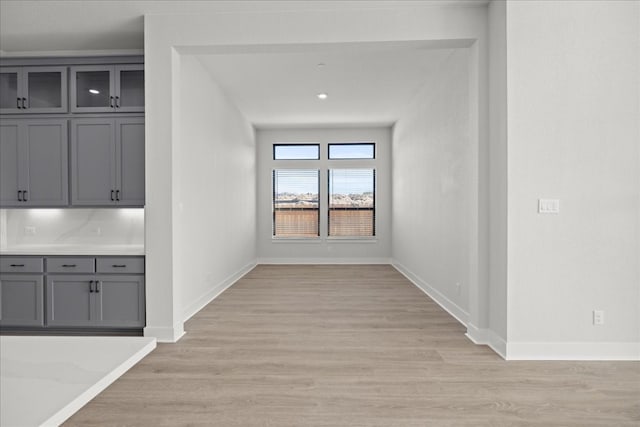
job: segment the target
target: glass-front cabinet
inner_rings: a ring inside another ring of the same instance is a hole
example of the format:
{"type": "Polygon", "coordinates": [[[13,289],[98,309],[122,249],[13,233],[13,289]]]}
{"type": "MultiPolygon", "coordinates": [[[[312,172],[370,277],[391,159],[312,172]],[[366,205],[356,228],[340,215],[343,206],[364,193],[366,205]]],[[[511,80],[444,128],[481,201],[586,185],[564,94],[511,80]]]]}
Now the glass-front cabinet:
{"type": "Polygon", "coordinates": [[[0,114],[60,113],[68,112],[67,81],[67,67],[52,67],[38,66],[36,67],[0,67],[0,114]]]}
{"type": "Polygon", "coordinates": [[[87,66],[71,67],[71,112],[144,112],[144,68],[142,64],[128,64],[126,65],[87,66]]]}

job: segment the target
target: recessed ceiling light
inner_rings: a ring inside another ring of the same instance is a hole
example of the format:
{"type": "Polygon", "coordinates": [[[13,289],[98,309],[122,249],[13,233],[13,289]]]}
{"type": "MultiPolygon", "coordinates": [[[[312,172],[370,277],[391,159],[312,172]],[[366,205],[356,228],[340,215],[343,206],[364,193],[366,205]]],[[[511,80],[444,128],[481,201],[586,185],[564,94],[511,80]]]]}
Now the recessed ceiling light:
{"type": "Polygon", "coordinates": [[[328,98],[328,94],[326,93],[318,93],[317,95],[318,99],[324,100],[328,98]]]}
{"type": "Polygon", "coordinates": [[[325,63],[319,63],[318,62],[317,67],[321,68],[325,66],[325,63]]]}
{"type": "Polygon", "coordinates": [[[93,94],[99,94],[100,92],[99,90],[93,89],[89,89],[89,92],[93,94]]]}

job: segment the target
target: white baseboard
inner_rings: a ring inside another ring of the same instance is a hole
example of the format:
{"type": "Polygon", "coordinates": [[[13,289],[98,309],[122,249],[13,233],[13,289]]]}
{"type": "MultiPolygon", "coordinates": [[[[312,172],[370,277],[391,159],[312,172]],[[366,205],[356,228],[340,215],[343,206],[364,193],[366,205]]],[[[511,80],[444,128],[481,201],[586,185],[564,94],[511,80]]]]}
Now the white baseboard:
{"type": "Polygon", "coordinates": [[[392,260],[391,264],[395,268],[417,287],[433,300],[463,325],[467,326],[469,315],[466,311],[449,299],[443,294],[424,281],[396,260],[392,260]]]}
{"type": "Polygon", "coordinates": [[[507,359],[507,344],[505,340],[490,329],[483,328],[479,328],[470,323],[467,326],[467,331],[466,336],[474,343],[480,345],[487,345],[494,351],[504,359],[507,359]]]}
{"type": "Polygon", "coordinates": [[[585,361],[589,360],[598,361],[640,361],[640,343],[636,342],[509,342],[507,345],[507,360],[566,360],[585,361]]]}
{"type": "Polygon", "coordinates": [[[178,341],[185,334],[183,322],[178,322],[172,326],[174,327],[162,327],[148,326],[144,328],[144,337],[156,337],[157,342],[166,343],[174,343],[178,341]]]}
{"type": "Polygon", "coordinates": [[[258,258],[257,264],[391,264],[391,260],[388,258],[346,258],[342,257],[338,258],[310,258],[307,257],[303,258],[258,258]]]}
{"type": "Polygon", "coordinates": [[[256,266],[256,262],[252,261],[225,279],[188,305],[183,311],[182,316],[185,322],[198,312],[246,274],[256,266]]]}

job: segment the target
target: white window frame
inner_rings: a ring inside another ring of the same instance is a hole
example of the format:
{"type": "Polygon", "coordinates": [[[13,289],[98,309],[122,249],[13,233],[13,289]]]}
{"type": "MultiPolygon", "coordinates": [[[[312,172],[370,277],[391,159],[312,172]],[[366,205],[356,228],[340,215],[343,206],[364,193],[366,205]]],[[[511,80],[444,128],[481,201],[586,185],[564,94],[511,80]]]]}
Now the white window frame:
{"type": "Polygon", "coordinates": [[[377,232],[379,228],[378,219],[379,163],[377,142],[372,140],[334,140],[322,142],[315,141],[306,141],[284,142],[277,141],[272,143],[271,154],[274,150],[276,145],[299,145],[308,144],[320,146],[320,159],[316,160],[305,159],[287,160],[274,160],[273,153],[271,156],[271,166],[269,170],[271,209],[271,241],[275,243],[320,243],[324,241],[330,241],[335,243],[346,242],[377,243],[378,239],[377,232]],[[290,237],[273,235],[273,211],[274,207],[273,200],[274,187],[273,176],[274,170],[281,169],[318,169],[320,173],[319,200],[320,232],[318,237],[290,237]],[[328,204],[328,169],[375,169],[374,196],[374,208],[376,215],[374,219],[374,228],[376,232],[374,236],[328,236],[328,217],[329,213],[328,204]],[[328,159],[328,144],[370,144],[374,144],[374,159],[328,159]]]}

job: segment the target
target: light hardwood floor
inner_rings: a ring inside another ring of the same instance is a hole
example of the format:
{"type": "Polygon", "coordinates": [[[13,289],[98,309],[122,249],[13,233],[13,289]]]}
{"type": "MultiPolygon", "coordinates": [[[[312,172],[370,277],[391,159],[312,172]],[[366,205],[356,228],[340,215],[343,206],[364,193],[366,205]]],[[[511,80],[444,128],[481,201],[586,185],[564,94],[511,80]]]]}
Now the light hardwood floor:
{"type": "Polygon", "coordinates": [[[187,335],[176,344],[163,344],[70,419],[65,425],[226,426],[486,426],[536,425],[543,426],[640,426],[640,362],[506,362],[484,346],[475,346],[463,335],[466,329],[390,266],[258,266],[186,323],[187,335]]]}

